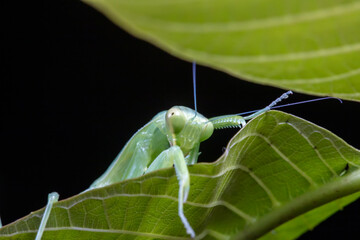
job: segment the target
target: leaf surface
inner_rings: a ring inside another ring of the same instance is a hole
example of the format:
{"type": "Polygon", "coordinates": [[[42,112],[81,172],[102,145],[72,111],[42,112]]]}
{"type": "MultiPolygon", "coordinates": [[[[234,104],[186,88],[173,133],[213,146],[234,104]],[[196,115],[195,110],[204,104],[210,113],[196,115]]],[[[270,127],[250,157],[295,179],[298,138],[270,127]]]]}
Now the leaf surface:
{"type": "Polygon", "coordinates": [[[360,100],[360,15],[360,0],[275,0],[271,1],[265,0],[154,0],[85,0],[85,2],[93,6],[117,24],[133,34],[154,44],[178,57],[212,67],[250,81],[316,95],[326,95],[353,100],[360,100]]]}
{"type": "MultiPolygon", "coordinates": [[[[252,120],[230,141],[224,154],[214,163],[197,164],[189,167],[191,175],[191,187],[188,201],[184,206],[185,214],[197,234],[197,239],[228,239],[232,237],[238,239],[293,239],[310,229],[344,206],[360,197],[360,153],[330,132],[304,120],[282,112],[270,111],[252,120]]],[[[128,180],[106,187],[85,192],[71,198],[56,203],[51,213],[43,239],[69,239],[189,239],[177,214],[178,183],[173,168],[155,171],[138,178],[128,180]]],[[[34,239],[43,211],[42,209],[0,229],[0,239],[34,239]]]]}

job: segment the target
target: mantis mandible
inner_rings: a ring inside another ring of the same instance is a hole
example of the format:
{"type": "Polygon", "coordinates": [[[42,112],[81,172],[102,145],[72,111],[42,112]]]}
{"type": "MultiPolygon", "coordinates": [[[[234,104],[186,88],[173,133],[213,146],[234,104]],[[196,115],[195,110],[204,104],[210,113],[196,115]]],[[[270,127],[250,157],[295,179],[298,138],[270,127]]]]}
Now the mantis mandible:
{"type": "MultiPolygon", "coordinates": [[[[187,166],[197,163],[199,154],[200,143],[210,138],[214,130],[223,128],[236,127],[242,128],[246,125],[246,121],[251,119],[273,108],[280,101],[287,98],[293,92],[289,91],[283,94],[269,105],[262,109],[249,112],[253,114],[243,117],[237,114],[225,115],[208,119],[196,111],[195,70],[195,63],[193,63],[194,91],[195,110],[181,106],[175,106],[166,111],[163,111],[154,116],[153,119],[135,133],[125,145],[115,159],[102,176],[101,176],[85,191],[106,186],[128,179],[138,177],[144,174],[160,169],[174,166],[179,185],[178,198],[178,214],[188,234],[194,239],[195,233],[183,212],[183,206],[187,199],[190,189],[190,178],[187,166]]],[[[53,204],[58,201],[59,194],[55,193],[49,193],[48,202],[37,233],[36,240],[40,240],[45,230],[46,224],[52,208],[53,204]]],[[[319,100],[328,99],[327,98],[317,99],[319,100]]]]}

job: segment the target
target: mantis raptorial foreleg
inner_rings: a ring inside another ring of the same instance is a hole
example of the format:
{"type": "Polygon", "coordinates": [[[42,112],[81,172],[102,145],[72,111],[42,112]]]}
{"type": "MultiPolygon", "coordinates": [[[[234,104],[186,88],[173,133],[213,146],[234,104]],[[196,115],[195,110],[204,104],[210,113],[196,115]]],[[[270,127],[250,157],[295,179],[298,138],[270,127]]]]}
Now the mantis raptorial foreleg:
{"type": "Polygon", "coordinates": [[[195,233],[185,216],[183,210],[183,203],[186,202],[189,193],[190,187],[190,179],[188,170],[184,157],[180,148],[175,146],[171,148],[177,148],[173,150],[174,158],[174,164],[176,172],[177,177],[179,182],[178,207],[178,213],[181,219],[188,234],[193,238],[195,237],[195,233]]]}
{"type": "Polygon", "coordinates": [[[183,204],[186,200],[188,196],[190,188],[190,179],[188,170],[186,162],[182,151],[179,146],[173,146],[168,149],[162,152],[153,162],[149,167],[147,172],[155,171],[154,170],[162,168],[170,167],[174,165],[177,177],[179,183],[178,204],[178,213],[185,227],[187,232],[191,237],[195,237],[195,233],[185,216],[183,212],[183,204]]]}
{"type": "Polygon", "coordinates": [[[170,149],[165,150],[154,160],[146,171],[145,174],[162,168],[172,167],[174,163],[174,162],[172,158],[172,148],[168,148],[170,149]]]}

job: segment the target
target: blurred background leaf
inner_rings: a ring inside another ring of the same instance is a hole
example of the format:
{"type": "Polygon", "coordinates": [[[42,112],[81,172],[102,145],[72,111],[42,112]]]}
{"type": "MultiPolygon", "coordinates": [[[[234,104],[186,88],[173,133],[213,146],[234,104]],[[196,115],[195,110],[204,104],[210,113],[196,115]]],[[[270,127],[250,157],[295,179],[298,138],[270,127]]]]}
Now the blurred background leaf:
{"type": "Polygon", "coordinates": [[[140,0],[83,0],[88,4],[92,5],[121,27],[138,37],[148,41],[178,57],[192,61],[221,70],[246,80],[315,95],[327,95],[356,101],[360,101],[360,30],[360,0],[293,0],[289,1],[281,0],[268,1],[264,0],[208,0],[180,1],[158,0],[154,1],[140,0]]]}

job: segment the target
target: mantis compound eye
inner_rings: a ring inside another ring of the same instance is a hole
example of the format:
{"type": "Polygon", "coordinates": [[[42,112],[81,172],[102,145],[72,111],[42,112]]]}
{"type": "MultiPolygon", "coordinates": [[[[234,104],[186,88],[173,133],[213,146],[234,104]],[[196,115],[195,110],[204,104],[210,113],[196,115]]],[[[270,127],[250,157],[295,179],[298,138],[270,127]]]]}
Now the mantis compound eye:
{"type": "Polygon", "coordinates": [[[171,110],[170,108],[166,114],[166,123],[167,125],[173,133],[178,133],[182,130],[185,125],[186,121],[186,119],[183,113],[180,109],[176,107],[172,107],[171,110]]]}
{"type": "Polygon", "coordinates": [[[214,127],[212,123],[211,122],[207,122],[204,126],[200,137],[200,142],[207,140],[213,133],[214,129],[214,127]]]}

